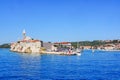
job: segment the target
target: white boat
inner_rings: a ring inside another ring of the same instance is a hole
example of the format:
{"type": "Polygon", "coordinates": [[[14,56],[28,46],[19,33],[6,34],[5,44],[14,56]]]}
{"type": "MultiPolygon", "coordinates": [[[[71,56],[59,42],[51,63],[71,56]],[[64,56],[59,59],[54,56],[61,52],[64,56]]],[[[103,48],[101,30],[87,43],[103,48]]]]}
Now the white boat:
{"type": "Polygon", "coordinates": [[[76,55],[80,56],[81,54],[81,50],[77,48],[79,47],[78,43],[79,44],[77,41],[77,44],[76,55]]]}
{"type": "Polygon", "coordinates": [[[77,56],[81,56],[81,53],[76,53],[77,56]]]}
{"type": "Polygon", "coordinates": [[[78,42],[77,44],[77,49],[75,50],[69,49],[68,51],[61,54],[59,55],[69,55],[67,56],[74,55],[81,56],[81,49],[78,49],[78,42]]]}
{"type": "Polygon", "coordinates": [[[80,56],[81,54],[81,52],[69,50],[68,52],[65,52],[59,55],[69,55],[67,56],[75,55],[80,56]]]}

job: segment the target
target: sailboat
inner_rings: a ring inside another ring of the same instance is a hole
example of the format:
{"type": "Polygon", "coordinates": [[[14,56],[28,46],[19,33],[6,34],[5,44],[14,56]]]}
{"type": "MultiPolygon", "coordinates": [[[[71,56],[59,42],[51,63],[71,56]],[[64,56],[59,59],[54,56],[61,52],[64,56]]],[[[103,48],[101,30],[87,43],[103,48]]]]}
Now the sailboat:
{"type": "Polygon", "coordinates": [[[80,46],[78,45],[79,43],[78,41],[77,44],[76,55],[80,56],[81,55],[81,51],[78,47],[80,46]]]}
{"type": "Polygon", "coordinates": [[[72,50],[72,48],[69,49],[67,53],[66,52],[63,54],[60,55],[68,55],[68,56],[72,55],[76,55],[81,56],[81,51],[78,47],[78,42],[77,44],[77,48],[74,50],[72,50]]]}

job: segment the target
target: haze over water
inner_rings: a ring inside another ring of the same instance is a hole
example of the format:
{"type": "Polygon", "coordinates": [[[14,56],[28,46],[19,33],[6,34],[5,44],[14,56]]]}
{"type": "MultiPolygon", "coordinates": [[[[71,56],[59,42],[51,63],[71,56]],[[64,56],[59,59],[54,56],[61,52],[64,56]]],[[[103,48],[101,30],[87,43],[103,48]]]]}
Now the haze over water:
{"type": "Polygon", "coordinates": [[[120,56],[120,52],[108,52],[96,51],[93,54],[91,50],[85,50],[82,54],[81,56],[71,56],[53,55],[49,55],[45,54],[43,55],[35,54],[37,55],[31,54],[25,54],[13,52],[11,52],[7,49],[0,49],[0,79],[3,80],[21,80],[19,79],[26,80],[31,80],[29,79],[36,80],[36,79],[43,80],[49,80],[64,79],[81,80],[79,79],[86,80],[119,80],[120,78],[120,56]]]}

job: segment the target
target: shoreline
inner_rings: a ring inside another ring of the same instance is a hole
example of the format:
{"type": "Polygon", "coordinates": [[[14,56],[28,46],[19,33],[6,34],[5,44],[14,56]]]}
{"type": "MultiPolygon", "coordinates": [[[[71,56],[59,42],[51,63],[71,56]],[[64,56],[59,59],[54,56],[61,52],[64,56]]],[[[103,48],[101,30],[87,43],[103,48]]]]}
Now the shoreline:
{"type": "MultiPolygon", "coordinates": [[[[62,55],[70,55],[68,56],[73,55],[78,55],[78,53],[74,52],[73,53],[61,52],[52,52],[42,51],[38,53],[39,52],[23,52],[8,50],[12,52],[22,53],[31,54],[31,53],[36,54],[49,54],[62,55]]],[[[81,54],[80,52],[79,54],[81,54]]]]}

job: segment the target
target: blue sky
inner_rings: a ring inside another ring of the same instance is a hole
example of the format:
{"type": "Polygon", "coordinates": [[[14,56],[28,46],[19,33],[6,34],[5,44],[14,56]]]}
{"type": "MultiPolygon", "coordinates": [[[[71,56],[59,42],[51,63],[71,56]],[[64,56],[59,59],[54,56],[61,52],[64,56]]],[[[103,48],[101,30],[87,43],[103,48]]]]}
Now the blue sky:
{"type": "Polygon", "coordinates": [[[27,35],[33,37],[33,38],[38,39],[45,41],[50,41],[54,42],[61,41],[73,41],[92,40],[98,40],[115,39],[119,39],[120,37],[120,0],[0,0],[0,34],[1,40],[0,38],[0,43],[6,43],[15,41],[21,38],[22,38],[22,30],[26,28],[27,35]]]}

